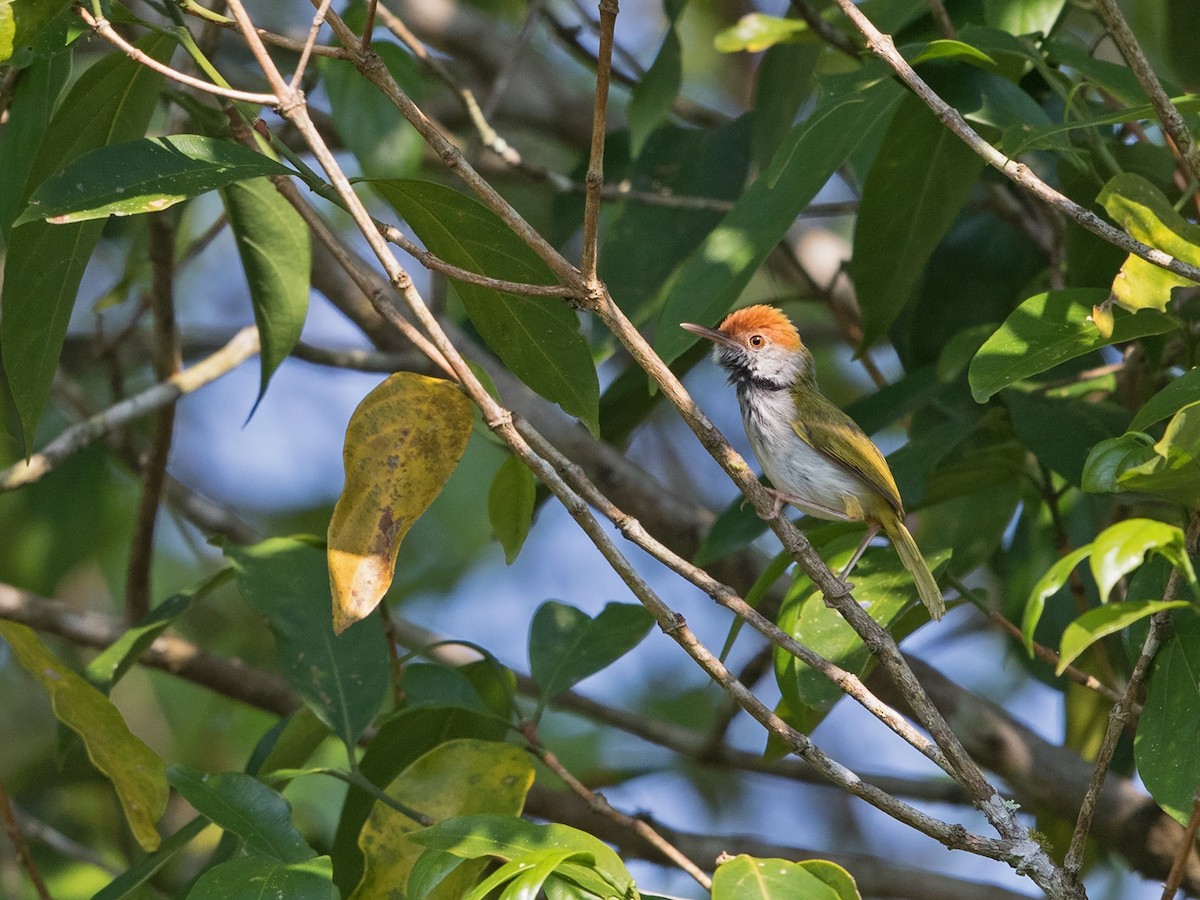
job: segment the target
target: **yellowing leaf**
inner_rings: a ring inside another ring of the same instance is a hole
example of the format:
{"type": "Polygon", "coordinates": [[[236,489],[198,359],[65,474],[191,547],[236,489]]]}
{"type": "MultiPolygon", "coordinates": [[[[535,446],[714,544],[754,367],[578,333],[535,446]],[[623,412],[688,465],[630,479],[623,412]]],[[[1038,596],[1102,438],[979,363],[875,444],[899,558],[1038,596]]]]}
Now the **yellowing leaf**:
{"type": "MultiPolygon", "coordinates": [[[[530,755],[514,745],[474,739],[457,739],[443,743],[411,763],[387,788],[387,793],[400,802],[439,821],[457,816],[484,813],[519,815],[534,777],[530,755]]],[[[411,841],[408,835],[423,828],[418,822],[382,803],[377,803],[358,837],[365,860],[364,875],[350,900],[390,896],[389,887],[407,884],[412,867],[426,848],[411,841]]],[[[461,897],[487,865],[485,861],[467,864],[446,878],[432,896],[439,898],[461,897]]]]}
{"type": "MultiPolygon", "coordinates": [[[[1191,264],[1200,264],[1200,226],[1188,223],[1172,206],[1162,192],[1144,177],[1131,173],[1123,173],[1109,180],[1097,198],[1111,217],[1136,239],[1191,264]]],[[[1131,311],[1149,307],[1164,311],[1174,287],[1194,285],[1192,281],[1173,274],[1134,255],[1130,255],[1113,281],[1111,294],[1118,304],[1131,311]]]]}
{"type": "Polygon", "coordinates": [[[148,852],[156,851],[161,841],[155,825],[165,809],[169,793],[163,761],[139,738],[130,731],[120,713],[110,700],[67,666],[44,646],[32,629],[14,622],[0,622],[0,635],[8,644],[18,661],[39,683],[49,696],[56,718],[79,735],[93,764],[112,781],[131,829],[140,846],[148,852]]]}
{"type": "Polygon", "coordinates": [[[346,483],[334,509],[328,532],[328,562],[333,598],[333,620],[337,634],[372,612],[392,582],[398,548],[414,522],[439,494],[465,450],[472,426],[472,408],[466,396],[450,382],[403,371],[391,376],[371,392],[354,411],[347,429],[344,450],[346,483]]]}

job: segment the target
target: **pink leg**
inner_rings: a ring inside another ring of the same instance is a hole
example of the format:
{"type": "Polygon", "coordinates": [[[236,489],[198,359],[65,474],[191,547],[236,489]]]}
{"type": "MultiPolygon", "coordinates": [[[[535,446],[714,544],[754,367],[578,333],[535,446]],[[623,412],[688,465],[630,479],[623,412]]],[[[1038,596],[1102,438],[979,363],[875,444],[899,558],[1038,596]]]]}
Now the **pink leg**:
{"type": "Polygon", "coordinates": [[[871,523],[868,527],[863,539],[857,548],[849,561],[838,577],[844,582],[852,571],[873,538],[878,534],[880,527],[878,523],[871,523]]]}

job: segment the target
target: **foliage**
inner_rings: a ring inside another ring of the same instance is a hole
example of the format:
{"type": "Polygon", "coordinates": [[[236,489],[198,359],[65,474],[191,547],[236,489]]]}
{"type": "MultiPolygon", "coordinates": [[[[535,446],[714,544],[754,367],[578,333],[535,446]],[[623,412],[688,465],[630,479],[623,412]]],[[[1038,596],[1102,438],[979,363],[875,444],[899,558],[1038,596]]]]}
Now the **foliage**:
{"type": "Polygon", "coordinates": [[[473,0],[438,18],[421,2],[333,4],[312,56],[271,30],[308,34],[309,5],[279,4],[261,15],[265,49],[236,21],[242,4],[0,1],[0,524],[0,717],[0,812],[28,834],[69,834],[16,857],[58,897],[646,898],[692,890],[715,899],[921,894],[926,876],[968,893],[979,885],[891,864],[889,837],[862,827],[868,860],[857,867],[833,821],[811,849],[774,823],[786,811],[828,809],[792,793],[814,770],[909,828],[996,862],[986,876],[1057,897],[1085,897],[1077,877],[1122,859],[1149,883],[1165,879],[1195,812],[1200,515],[1200,179],[1194,37],[1200,2],[1138,2],[1132,29],[1180,120],[1165,116],[1144,77],[1100,51],[1114,14],[1104,2],[873,0],[731,10],[710,0],[647,2],[620,9],[610,67],[611,4],[578,27],[556,5],[473,0]],[[885,446],[922,552],[957,611],[931,626],[893,549],[871,544],[843,588],[835,578],[863,537],[861,523],[772,522],[715,477],[701,444],[753,501],[752,477],[675,379],[683,376],[721,423],[737,421],[686,321],[710,326],[749,302],[776,302],[796,321],[827,393],[885,446]],[[1041,682],[1063,697],[1062,748],[1025,732],[966,690],[972,684],[1041,682]],[[189,396],[236,366],[212,338],[253,319],[262,363],[256,379],[189,396]],[[970,641],[971,670],[913,677],[892,643],[916,632],[941,653],[970,641]],[[926,688],[977,760],[1039,818],[1036,835],[949,743],[926,688]],[[824,751],[848,695],[892,729],[824,751]],[[897,739],[923,752],[939,779],[874,781],[897,739]],[[339,496],[298,462],[335,428],[342,451],[339,496]],[[302,508],[228,490],[275,466],[302,508]],[[269,437],[263,459],[229,453],[217,422],[269,437]],[[756,855],[734,833],[750,795],[746,771],[773,785],[755,799],[756,855]],[[320,366],[339,403],[296,387],[294,357],[320,366]],[[561,551],[557,506],[583,528],[591,562],[561,551]],[[375,351],[334,349],[331,305],[375,351]],[[712,820],[686,828],[682,785],[708,805],[712,820]],[[1082,794],[1103,782],[1097,822],[1076,822],[1082,794]],[[892,38],[869,40],[852,19],[862,14],[892,38]],[[275,114],[263,116],[251,89],[275,93],[275,114]],[[151,611],[136,603],[137,584],[152,584],[151,611]],[[390,374],[374,387],[347,369],[390,374]]]}

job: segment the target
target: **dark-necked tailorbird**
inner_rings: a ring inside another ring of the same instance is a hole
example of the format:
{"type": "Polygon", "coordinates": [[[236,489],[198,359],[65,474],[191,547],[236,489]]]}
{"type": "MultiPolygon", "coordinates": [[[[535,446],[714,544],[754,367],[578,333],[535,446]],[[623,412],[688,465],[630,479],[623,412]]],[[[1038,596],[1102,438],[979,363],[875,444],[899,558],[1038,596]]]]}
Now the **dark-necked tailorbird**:
{"type": "Polygon", "coordinates": [[[715,360],[729,375],[729,381],[736,389],[746,434],[764,472],[777,492],[776,514],[785,501],[811,516],[830,520],[867,522],[867,533],[841,576],[845,578],[875,535],[883,529],[915,583],[920,598],[934,619],[940,619],[945,611],[944,599],[929,568],[905,524],[905,513],[895,480],[882,453],[854,421],[819,391],[812,357],[789,318],[774,307],[757,304],[731,313],[716,330],[685,322],[682,328],[715,342],[715,360]]]}

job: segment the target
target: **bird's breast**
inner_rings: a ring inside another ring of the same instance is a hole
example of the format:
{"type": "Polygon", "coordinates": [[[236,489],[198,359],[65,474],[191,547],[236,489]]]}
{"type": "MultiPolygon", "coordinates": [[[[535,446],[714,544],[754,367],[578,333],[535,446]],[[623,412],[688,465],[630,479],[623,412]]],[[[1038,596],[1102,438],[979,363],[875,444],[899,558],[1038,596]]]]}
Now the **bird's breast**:
{"type": "MultiPolygon", "coordinates": [[[[795,404],[790,391],[757,391],[752,388],[739,390],[739,400],[746,434],[765,475],[778,490],[820,508],[842,510],[851,518],[862,518],[862,498],[869,490],[861,480],[813,448],[798,436],[792,426],[796,416],[795,404]]],[[[818,509],[801,507],[803,511],[824,518],[831,518],[818,509]]]]}

